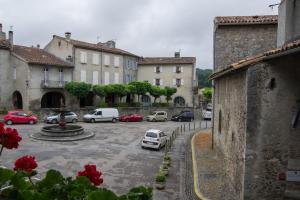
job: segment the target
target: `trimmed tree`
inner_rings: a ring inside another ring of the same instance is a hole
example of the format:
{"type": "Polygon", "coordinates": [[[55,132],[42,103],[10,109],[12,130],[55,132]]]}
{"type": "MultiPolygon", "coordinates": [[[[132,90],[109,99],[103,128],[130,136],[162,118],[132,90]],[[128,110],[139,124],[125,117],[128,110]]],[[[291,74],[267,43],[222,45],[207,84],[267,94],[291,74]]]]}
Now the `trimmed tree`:
{"type": "Polygon", "coordinates": [[[91,84],[89,84],[82,82],[70,82],[68,83],[64,86],[65,91],[66,90],[67,91],[71,94],[79,99],[87,96],[88,94],[91,90],[91,84]]]}
{"type": "Polygon", "coordinates": [[[111,87],[112,85],[113,94],[118,97],[119,97],[119,102],[121,102],[122,98],[123,97],[127,95],[126,86],[122,84],[112,84],[111,87]]]}
{"type": "Polygon", "coordinates": [[[134,81],[128,84],[131,85],[134,87],[134,93],[138,95],[138,102],[140,102],[140,96],[145,94],[150,91],[151,87],[151,84],[145,81],[143,82],[138,81],[134,81]]]}
{"type": "Polygon", "coordinates": [[[154,103],[156,103],[157,98],[161,97],[165,92],[165,90],[160,88],[159,86],[151,86],[150,91],[149,90],[150,95],[154,97],[154,103]]]}
{"type": "Polygon", "coordinates": [[[177,88],[171,87],[165,87],[164,90],[165,91],[164,96],[166,96],[166,100],[168,104],[171,99],[172,101],[172,95],[173,95],[177,92],[177,88]]]}
{"type": "Polygon", "coordinates": [[[100,97],[101,100],[106,96],[105,87],[106,86],[98,85],[94,85],[92,89],[95,94],[100,97]]]}
{"type": "Polygon", "coordinates": [[[205,89],[204,87],[203,94],[203,95],[206,101],[211,101],[212,97],[212,88],[210,88],[206,87],[205,89]]]}

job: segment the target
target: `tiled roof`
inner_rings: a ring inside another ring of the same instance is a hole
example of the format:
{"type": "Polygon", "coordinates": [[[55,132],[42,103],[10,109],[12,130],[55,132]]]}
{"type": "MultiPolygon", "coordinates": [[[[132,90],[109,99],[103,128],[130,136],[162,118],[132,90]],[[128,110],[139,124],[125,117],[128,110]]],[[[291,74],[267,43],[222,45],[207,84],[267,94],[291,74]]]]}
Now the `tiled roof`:
{"type": "Polygon", "coordinates": [[[41,65],[45,65],[65,67],[73,67],[73,65],[49,53],[44,50],[32,47],[23,47],[25,46],[14,45],[13,48],[13,52],[25,60],[30,64],[41,65]]]}
{"type": "Polygon", "coordinates": [[[136,57],[140,57],[136,55],[121,49],[115,48],[110,48],[104,45],[104,43],[100,43],[96,44],[86,42],[72,39],[67,39],[63,37],[54,35],[56,36],[53,37],[56,37],[67,42],[69,42],[75,46],[76,47],[93,50],[100,51],[117,54],[126,55],[136,57]]]}
{"type": "Polygon", "coordinates": [[[196,62],[196,58],[194,57],[182,57],[178,58],[172,57],[143,57],[145,58],[141,58],[138,62],[139,65],[145,65],[168,64],[194,64],[196,62]]]}
{"type": "Polygon", "coordinates": [[[286,44],[281,47],[271,50],[268,51],[254,56],[248,57],[244,59],[230,65],[225,68],[214,72],[210,77],[211,80],[214,79],[218,78],[227,74],[230,72],[243,68],[246,68],[263,61],[268,59],[272,59],[272,57],[285,52],[288,52],[289,50],[298,49],[300,50],[300,39],[292,42],[290,42],[286,44]]]}
{"type": "Polygon", "coordinates": [[[220,25],[243,25],[262,24],[277,24],[278,22],[278,16],[276,15],[264,15],[260,16],[230,16],[216,17],[215,20],[215,24],[220,25]]]}
{"type": "Polygon", "coordinates": [[[10,44],[8,40],[0,40],[0,49],[10,49],[10,44]]]}

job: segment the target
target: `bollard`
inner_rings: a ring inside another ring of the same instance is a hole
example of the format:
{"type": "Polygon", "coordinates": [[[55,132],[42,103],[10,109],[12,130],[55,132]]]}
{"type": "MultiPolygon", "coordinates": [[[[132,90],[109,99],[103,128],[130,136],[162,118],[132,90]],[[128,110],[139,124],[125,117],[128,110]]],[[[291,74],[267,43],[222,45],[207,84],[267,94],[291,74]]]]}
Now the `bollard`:
{"type": "Polygon", "coordinates": [[[183,129],[184,127],[184,133],[185,131],[185,123],[184,125],[183,129]]]}
{"type": "Polygon", "coordinates": [[[190,123],[189,124],[189,132],[191,130],[190,123]]]}
{"type": "Polygon", "coordinates": [[[180,126],[181,132],[182,134],[182,125],[180,126]]]}
{"type": "Polygon", "coordinates": [[[195,121],[194,122],[194,131],[196,127],[195,121]]]}
{"type": "Polygon", "coordinates": [[[207,127],[207,119],[206,121],[206,129],[207,127]]]}

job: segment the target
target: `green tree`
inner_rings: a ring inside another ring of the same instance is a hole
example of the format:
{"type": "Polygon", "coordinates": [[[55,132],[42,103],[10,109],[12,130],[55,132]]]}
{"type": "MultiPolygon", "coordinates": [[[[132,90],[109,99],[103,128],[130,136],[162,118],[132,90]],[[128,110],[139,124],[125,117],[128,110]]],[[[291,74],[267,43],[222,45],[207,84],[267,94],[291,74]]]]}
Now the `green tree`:
{"type": "Polygon", "coordinates": [[[112,84],[113,92],[115,96],[119,97],[119,102],[121,102],[122,98],[123,97],[127,95],[126,86],[122,84],[112,84]]]}
{"type": "Polygon", "coordinates": [[[207,88],[209,87],[205,88],[204,87],[203,94],[203,95],[206,101],[211,101],[212,97],[212,92],[213,92],[212,88],[207,88]]]}
{"type": "Polygon", "coordinates": [[[212,70],[210,69],[201,69],[197,68],[196,70],[196,74],[198,82],[198,86],[201,88],[208,87],[212,87],[212,82],[208,80],[209,76],[212,74],[212,70]]]}
{"type": "Polygon", "coordinates": [[[95,94],[100,97],[101,101],[102,99],[102,98],[106,96],[105,87],[106,86],[98,85],[94,85],[92,89],[95,94]]]}
{"type": "Polygon", "coordinates": [[[151,86],[150,91],[149,90],[150,95],[154,97],[154,103],[156,102],[157,98],[161,97],[165,92],[166,91],[158,86],[151,86]]]}
{"type": "Polygon", "coordinates": [[[132,85],[134,87],[133,91],[134,89],[134,93],[138,95],[138,102],[140,102],[140,96],[145,94],[150,91],[151,87],[151,84],[145,81],[144,82],[138,81],[132,81],[134,82],[130,82],[129,85],[132,85]]]}
{"type": "Polygon", "coordinates": [[[171,99],[172,101],[172,95],[173,95],[177,92],[177,88],[172,87],[168,87],[168,86],[164,88],[165,92],[164,96],[166,96],[166,100],[168,104],[171,99]]]}
{"type": "Polygon", "coordinates": [[[67,91],[74,96],[75,96],[79,99],[87,96],[90,91],[91,91],[91,86],[92,88],[91,84],[83,83],[85,82],[70,82],[66,84],[64,88],[65,88],[66,92],[67,91]]]}

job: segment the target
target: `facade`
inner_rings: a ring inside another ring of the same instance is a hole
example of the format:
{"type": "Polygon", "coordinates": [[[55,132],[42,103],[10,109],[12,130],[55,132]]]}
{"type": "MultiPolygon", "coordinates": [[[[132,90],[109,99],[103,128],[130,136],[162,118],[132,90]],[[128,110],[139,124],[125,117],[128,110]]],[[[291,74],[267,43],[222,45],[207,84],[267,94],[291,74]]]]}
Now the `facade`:
{"type": "MultiPolygon", "coordinates": [[[[299,72],[300,42],[296,37],[300,32],[294,31],[289,33],[281,29],[286,29],[287,25],[280,22],[287,22],[298,26],[300,21],[291,23],[285,13],[300,13],[298,1],[282,0],[279,9],[279,22],[277,40],[277,45],[273,40],[265,39],[266,47],[274,45],[269,49],[259,52],[255,55],[251,53],[257,50],[245,48],[245,52],[240,53],[245,55],[250,52],[249,56],[240,60],[232,60],[230,56],[226,63],[235,62],[221,67],[215,66],[215,71],[211,77],[214,81],[215,92],[214,97],[213,138],[214,145],[219,155],[224,157],[224,181],[228,181],[224,199],[294,199],[299,199],[299,193],[300,187],[295,175],[300,173],[300,144],[299,135],[300,131],[299,85],[300,76],[299,72]]],[[[247,41],[243,38],[235,43],[242,48],[247,41]]],[[[254,19],[263,23],[266,18],[258,16],[254,19]]],[[[258,27],[257,39],[261,37],[261,31],[258,27]]],[[[239,23],[245,17],[235,18],[239,23]]],[[[215,55],[215,59],[224,55],[215,55]]],[[[298,30],[296,26],[292,30],[298,30]]]]}
{"type": "MultiPolygon", "coordinates": [[[[139,81],[147,81],[153,85],[156,85],[162,87],[168,86],[177,88],[177,93],[173,95],[173,104],[176,106],[194,106],[195,104],[194,94],[195,82],[195,69],[196,57],[180,57],[180,53],[176,52],[174,57],[147,57],[139,59],[138,68],[138,77],[137,77],[139,81]]],[[[149,104],[149,101],[153,101],[153,99],[150,99],[150,96],[143,96],[142,100],[144,104],[149,104]]]]}
{"type": "MultiPolygon", "coordinates": [[[[123,50],[116,48],[114,41],[109,41],[105,43],[99,43],[95,44],[71,39],[71,33],[66,32],[65,37],[56,36],[54,35],[52,40],[46,45],[45,50],[61,58],[62,59],[71,61],[75,66],[73,74],[74,81],[79,82],[86,82],[95,85],[99,84],[104,85],[115,83],[127,83],[136,80],[138,56],[123,50]]],[[[91,94],[80,102],[81,107],[88,106],[93,106],[98,104],[99,100],[91,94]]],[[[114,101],[112,98],[110,101],[114,101]]]]}

